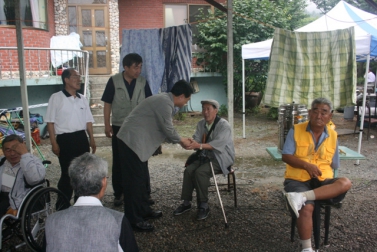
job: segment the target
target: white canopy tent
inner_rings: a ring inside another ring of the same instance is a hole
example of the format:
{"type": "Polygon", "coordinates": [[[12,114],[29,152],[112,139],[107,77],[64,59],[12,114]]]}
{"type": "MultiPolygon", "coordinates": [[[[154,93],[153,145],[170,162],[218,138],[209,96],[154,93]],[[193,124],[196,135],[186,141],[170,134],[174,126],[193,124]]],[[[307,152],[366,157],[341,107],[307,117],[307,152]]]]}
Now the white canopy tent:
{"type": "MultiPolygon", "coordinates": [[[[335,7],[326,14],[311,23],[294,31],[303,32],[315,32],[335,30],[348,28],[353,26],[355,30],[356,58],[357,61],[366,61],[366,76],[368,72],[370,57],[377,57],[377,15],[366,12],[354,7],[343,1],[340,1],[335,7]]],[[[243,86],[243,138],[245,138],[245,59],[262,60],[268,60],[270,55],[271,47],[273,39],[265,41],[243,45],[242,48],[243,86]]],[[[364,115],[363,113],[361,120],[358,152],[360,153],[364,115]]],[[[365,79],[364,90],[363,107],[365,107],[365,103],[367,86],[367,79],[365,79]]]]}

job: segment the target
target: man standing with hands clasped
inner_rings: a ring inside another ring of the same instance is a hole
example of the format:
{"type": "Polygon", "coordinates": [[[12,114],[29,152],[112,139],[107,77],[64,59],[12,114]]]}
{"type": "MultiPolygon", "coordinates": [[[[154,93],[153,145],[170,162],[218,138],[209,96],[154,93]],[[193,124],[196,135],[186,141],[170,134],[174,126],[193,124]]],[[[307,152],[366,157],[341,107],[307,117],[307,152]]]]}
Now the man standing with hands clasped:
{"type": "Polygon", "coordinates": [[[58,156],[61,169],[61,176],[58,183],[58,189],[69,199],[71,199],[73,191],[68,173],[68,168],[72,159],[90,151],[90,146],[94,154],[96,150],[96,146],[93,134],[93,125],[94,120],[90,110],[89,104],[86,98],[78,92],[81,88],[80,74],[73,68],[68,68],[63,71],[62,78],[64,89],[52,95],[49,100],[45,121],[47,122],[47,127],[49,134],[53,153],[58,156]],[[87,135],[89,135],[89,142],[87,135]]]}
{"type": "MultiPolygon", "coordinates": [[[[136,53],[130,53],[125,56],[122,62],[124,71],[113,76],[109,79],[101,99],[104,103],[104,115],[105,133],[107,137],[112,138],[112,153],[113,157],[112,170],[112,183],[114,194],[114,206],[120,206],[123,202],[123,196],[122,177],[118,145],[116,136],[124,120],[135,107],[142,101],[153,94],[146,79],[140,75],[141,73],[143,63],[140,55],[136,53]],[[110,114],[112,115],[110,124],[110,114]]],[[[149,176],[148,178],[148,190],[150,195],[149,176]]]]}

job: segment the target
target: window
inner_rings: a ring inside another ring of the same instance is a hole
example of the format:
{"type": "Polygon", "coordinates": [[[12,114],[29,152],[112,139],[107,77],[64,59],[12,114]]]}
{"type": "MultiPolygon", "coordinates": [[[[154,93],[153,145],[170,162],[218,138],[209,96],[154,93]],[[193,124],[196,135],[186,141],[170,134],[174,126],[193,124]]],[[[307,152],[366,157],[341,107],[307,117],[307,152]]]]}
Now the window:
{"type": "MultiPolygon", "coordinates": [[[[37,28],[43,29],[47,29],[47,15],[46,6],[47,8],[46,0],[24,0],[20,1],[21,21],[22,26],[32,27],[37,28]]],[[[0,0],[0,25],[15,25],[15,0],[0,0]]]]}
{"type": "MultiPolygon", "coordinates": [[[[213,10],[210,5],[201,5],[181,4],[165,4],[165,27],[176,26],[185,24],[195,22],[199,20],[197,16],[202,9],[205,13],[208,13],[208,10],[213,10]]],[[[195,35],[198,33],[196,24],[191,24],[193,38],[192,41],[193,44],[196,44],[197,39],[195,35]]]]}

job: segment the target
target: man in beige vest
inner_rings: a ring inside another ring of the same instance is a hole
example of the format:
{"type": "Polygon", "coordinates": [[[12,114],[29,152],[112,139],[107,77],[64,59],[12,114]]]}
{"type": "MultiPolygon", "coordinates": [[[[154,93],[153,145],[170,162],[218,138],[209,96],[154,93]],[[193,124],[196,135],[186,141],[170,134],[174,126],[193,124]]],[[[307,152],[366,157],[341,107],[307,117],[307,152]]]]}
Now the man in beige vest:
{"type": "MultiPolygon", "coordinates": [[[[112,138],[112,151],[113,155],[112,176],[112,181],[115,199],[114,200],[114,206],[120,206],[123,202],[123,196],[122,177],[117,140],[116,136],[124,120],[137,105],[146,98],[152,95],[152,93],[148,83],[145,78],[140,75],[142,68],[142,57],[136,53],[130,53],[125,56],[122,62],[124,71],[111,77],[108,81],[101,100],[104,102],[104,115],[105,133],[107,137],[112,138]],[[110,114],[112,114],[111,123],[110,120],[110,114]]],[[[148,190],[150,194],[150,186],[148,180],[148,190]]],[[[152,200],[149,202],[153,204],[152,200]]]]}

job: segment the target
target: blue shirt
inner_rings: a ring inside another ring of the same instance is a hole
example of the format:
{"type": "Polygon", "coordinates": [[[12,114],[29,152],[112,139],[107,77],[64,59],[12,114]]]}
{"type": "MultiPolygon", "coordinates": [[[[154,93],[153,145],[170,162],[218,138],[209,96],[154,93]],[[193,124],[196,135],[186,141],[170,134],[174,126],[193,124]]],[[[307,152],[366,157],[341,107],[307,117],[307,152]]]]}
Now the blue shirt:
{"type": "MultiPolygon", "coordinates": [[[[289,130],[289,131],[286,138],[282,152],[282,154],[294,155],[294,154],[296,150],[296,144],[294,140],[294,128],[293,128],[289,130]]],[[[336,149],[332,160],[331,167],[334,169],[338,169],[340,166],[340,160],[338,146],[338,140],[336,144],[336,149]]],[[[326,126],[319,139],[318,143],[315,142],[315,138],[313,137],[313,140],[315,144],[315,149],[317,152],[318,148],[329,135],[326,126]]],[[[310,128],[310,124],[308,124],[306,131],[311,133],[312,137],[313,135],[313,134],[310,128]]]]}

